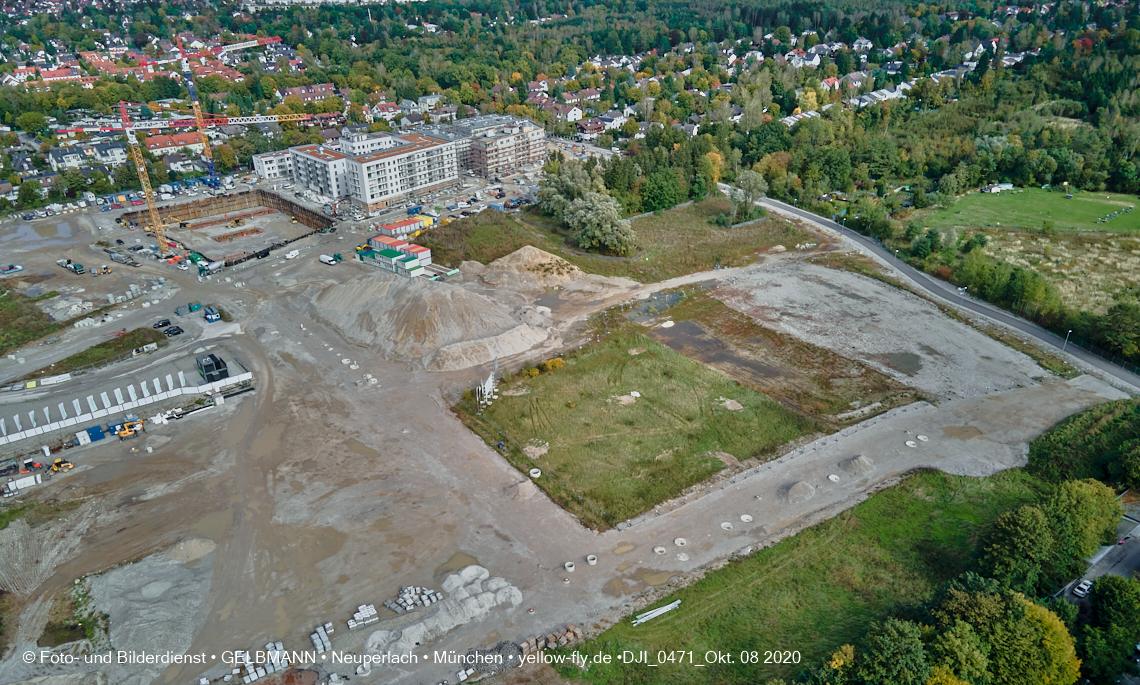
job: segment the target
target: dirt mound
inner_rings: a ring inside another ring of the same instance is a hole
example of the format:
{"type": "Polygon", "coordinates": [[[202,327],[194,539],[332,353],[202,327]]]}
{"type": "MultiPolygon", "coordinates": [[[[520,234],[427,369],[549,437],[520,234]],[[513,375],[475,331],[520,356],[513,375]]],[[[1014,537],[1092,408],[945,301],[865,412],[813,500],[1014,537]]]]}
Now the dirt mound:
{"type": "Polygon", "coordinates": [[[814,496],[815,492],[814,487],[804,481],[799,481],[786,488],[784,492],[784,497],[788,503],[800,503],[806,501],[814,496]]]}
{"type": "Polygon", "coordinates": [[[534,291],[541,292],[579,279],[585,274],[579,268],[562,258],[528,245],[492,262],[481,272],[480,277],[485,283],[522,292],[534,291]]]}
{"type": "Polygon", "coordinates": [[[452,370],[464,368],[521,352],[546,339],[547,331],[519,323],[508,307],[483,295],[449,284],[380,273],[371,273],[309,292],[312,314],[335,329],[348,340],[388,357],[406,361],[422,360],[431,370],[452,370]]]}
{"type": "Polygon", "coordinates": [[[874,468],[873,462],[868,458],[863,455],[859,455],[845,460],[839,463],[840,468],[849,473],[860,475],[866,475],[872,472],[874,468]]]}

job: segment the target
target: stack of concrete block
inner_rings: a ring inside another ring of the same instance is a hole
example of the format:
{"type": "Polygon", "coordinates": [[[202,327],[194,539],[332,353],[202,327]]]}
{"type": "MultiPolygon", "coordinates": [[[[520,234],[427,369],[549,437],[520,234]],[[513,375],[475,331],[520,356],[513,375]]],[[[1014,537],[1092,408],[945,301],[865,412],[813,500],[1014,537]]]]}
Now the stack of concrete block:
{"type": "Polygon", "coordinates": [[[525,655],[546,649],[553,649],[581,641],[584,636],[583,629],[573,624],[569,624],[565,630],[559,630],[552,633],[531,638],[518,644],[525,655]]]}
{"type": "Polygon", "coordinates": [[[331,650],[331,644],[329,636],[333,631],[332,623],[329,623],[322,626],[318,626],[315,631],[310,636],[311,642],[319,655],[331,650]]]}
{"type": "Polygon", "coordinates": [[[265,666],[267,673],[272,673],[285,670],[289,665],[288,655],[283,648],[283,644],[281,641],[271,642],[266,644],[266,648],[268,660],[265,666]]]}
{"type": "Polygon", "coordinates": [[[360,605],[357,612],[353,614],[353,618],[348,620],[347,623],[350,630],[375,623],[379,621],[377,611],[374,605],[360,605]]]}
{"type": "Polygon", "coordinates": [[[428,607],[442,599],[442,595],[430,589],[416,586],[401,587],[398,598],[393,601],[388,599],[383,605],[398,614],[413,611],[419,606],[428,607]]]}

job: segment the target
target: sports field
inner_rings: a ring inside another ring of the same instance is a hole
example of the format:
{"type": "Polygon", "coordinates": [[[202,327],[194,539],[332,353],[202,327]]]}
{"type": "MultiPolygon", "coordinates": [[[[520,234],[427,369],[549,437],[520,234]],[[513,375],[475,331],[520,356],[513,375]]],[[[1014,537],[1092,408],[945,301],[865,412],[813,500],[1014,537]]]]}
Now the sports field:
{"type": "Polygon", "coordinates": [[[929,227],[985,227],[1036,230],[1043,228],[1045,221],[1052,221],[1056,230],[1085,230],[1130,233],[1140,232],[1140,209],[1125,213],[1123,209],[1140,204],[1140,200],[1136,196],[1114,193],[1075,192],[1073,198],[1067,200],[1064,193],[1032,188],[995,194],[971,192],[946,209],[941,209],[928,216],[925,223],[929,227]],[[1117,216],[1101,224],[1096,221],[1114,212],[1119,212],[1117,216]]]}

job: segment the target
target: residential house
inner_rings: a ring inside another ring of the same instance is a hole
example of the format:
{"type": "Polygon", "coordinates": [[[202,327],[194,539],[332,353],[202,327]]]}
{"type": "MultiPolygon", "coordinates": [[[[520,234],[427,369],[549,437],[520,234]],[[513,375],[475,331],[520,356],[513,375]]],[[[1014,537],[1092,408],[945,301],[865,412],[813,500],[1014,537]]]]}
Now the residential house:
{"type": "Polygon", "coordinates": [[[74,148],[62,149],[55,148],[48,151],[47,156],[49,165],[53,171],[60,172],[69,169],[77,169],[82,165],[86,158],[81,149],[74,148]]]}
{"type": "Polygon", "coordinates": [[[290,95],[296,96],[304,103],[320,101],[329,96],[335,95],[336,87],[331,83],[320,84],[280,89],[278,89],[275,94],[282,102],[290,95]]]}

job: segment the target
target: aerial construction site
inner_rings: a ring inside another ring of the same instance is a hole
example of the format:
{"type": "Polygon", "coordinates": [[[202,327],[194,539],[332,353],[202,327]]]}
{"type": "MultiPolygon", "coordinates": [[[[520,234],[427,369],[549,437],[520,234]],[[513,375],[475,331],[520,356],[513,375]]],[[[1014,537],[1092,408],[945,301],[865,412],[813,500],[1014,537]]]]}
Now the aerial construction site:
{"type": "MultiPolygon", "coordinates": [[[[906,277],[841,236],[811,222],[775,215],[738,266],[694,269],[660,282],[637,280],[606,261],[596,272],[530,244],[488,262],[455,260],[437,281],[378,268],[358,257],[377,232],[366,223],[334,223],[316,208],[264,186],[249,191],[156,207],[173,248],[155,251],[145,212],[89,212],[54,220],[0,224],[6,256],[24,267],[0,283],[45,329],[13,345],[0,360],[1,465],[11,469],[0,515],[0,682],[51,685],[98,683],[438,683],[490,678],[513,683],[511,669],[640,614],[646,622],[667,619],[645,610],[653,601],[723,565],[831,518],[917,468],[980,476],[1024,464],[1028,441],[1071,413],[1136,391],[1124,379],[1087,373],[1058,376],[965,318],[946,314],[955,303],[909,291],[906,277]],[[92,277],[56,266],[57,259],[100,266],[108,253],[136,248],[139,265],[92,277]],[[89,361],[90,349],[144,328],[149,342],[89,361]],[[839,263],[858,263],[880,275],[874,279],[839,263]]],[[[499,220],[525,227],[524,216],[504,213],[499,220]]],[[[550,670],[526,672],[558,683],[550,670]]]]}

